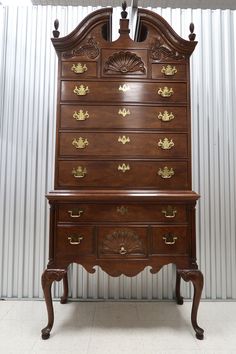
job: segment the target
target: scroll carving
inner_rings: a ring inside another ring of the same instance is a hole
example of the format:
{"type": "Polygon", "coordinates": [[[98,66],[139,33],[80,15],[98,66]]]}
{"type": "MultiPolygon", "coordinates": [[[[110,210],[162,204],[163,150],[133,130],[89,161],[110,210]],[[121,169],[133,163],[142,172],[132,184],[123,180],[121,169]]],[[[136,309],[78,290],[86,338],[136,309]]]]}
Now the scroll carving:
{"type": "Polygon", "coordinates": [[[118,254],[122,254],[122,250],[126,250],[125,254],[136,253],[145,253],[145,250],[142,241],[137,234],[132,231],[124,230],[120,230],[122,231],[116,231],[111,234],[107,235],[103,242],[102,247],[103,252],[106,253],[118,254]]]}
{"type": "Polygon", "coordinates": [[[106,73],[113,72],[125,74],[131,72],[140,72],[144,74],[145,74],[146,70],[144,66],[144,64],[141,58],[134,53],[132,53],[128,51],[124,52],[125,51],[119,51],[121,52],[115,53],[109,57],[105,64],[104,68],[104,72],[106,73]]]}
{"type": "Polygon", "coordinates": [[[150,55],[151,59],[158,61],[169,60],[167,59],[183,60],[185,59],[185,55],[173,49],[168,47],[162,40],[160,36],[159,38],[157,38],[155,42],[151,48],[151,53],[150,55]]]}
{"type": "Polygon", "coordinates": [[[87,41],[87,43],[83,45],[78,48],[71,51],[65,52],[63,55],[64,58],[71,58],[77,56],[86,56],[90,59],[94,59],[97,58],[100,52],[100,50],[98,46],[98,43],[96,42],[94,37],[90,37],[87,41]]]}

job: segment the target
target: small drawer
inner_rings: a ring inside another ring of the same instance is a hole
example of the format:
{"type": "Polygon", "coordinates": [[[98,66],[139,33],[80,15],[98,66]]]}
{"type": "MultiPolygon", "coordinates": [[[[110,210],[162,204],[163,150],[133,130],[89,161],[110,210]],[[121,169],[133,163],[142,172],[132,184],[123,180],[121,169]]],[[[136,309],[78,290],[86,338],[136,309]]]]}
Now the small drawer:
{"type": "Polygon", "coordinates": [[[62,62],[62,74],[61,72],[62,77],[74,78],[95,77],[97,76],[97,63],[95,62],[87,62],[81,61],[71,62],[73,61],[68,62],[64,61],[66,62],[62,62]]]}
{"type": "Polygon", "coordinates": [[[165,80],[165,79],[169,81],[172,80],[186,80],[187,76],[186,67],[185,65],[177,64],[164,63],[162,64],[152,64],[152,78],[155,79],[165,80]]]}
{"type": "Polygon", "coordinates": [[[148,231],[147,227],[133,227],[129,228],[124,226],[125,227],[116,227],[118,228],[106,227],[99,227],[98,234],[98,258],[117,258],[121,259],[134,258],[146,258],[148,253],[148,231]]]}
{"type": "Polygon", "coordinates": [[[188,229],[187,227],[178,226],[174,225],[162,227],[152,227],[152,231],[151,254],[171,254],[169,255],[187,254],[190,244],[191,239],[187,237],[187,233],[188,229]]]}
{"type": "Polygon", "coordinates": [[[58,226],[57,228],[55,240],[55,248],[56,256],[60,256],[64,257],[72,255],[77,256],[77,255],[82,256],[91,255],[95,253],[95,243],[93,233],[93,226],[80,226],[76,225],[70,226],[64,225],[66,226],[58,226]]]}
{"type": "Polygon", "coordinates": [[[58,207],[58,221],[61,222],[123,222],[143,222],[147,223],[152,222],[166,222],[171,223],[182,222],[186,222],[187,218],[185,205],[165,204],[139,204],[135,205],[131,204],[83,204],[76,203],[72,204],[60,204],[58,207]]]}

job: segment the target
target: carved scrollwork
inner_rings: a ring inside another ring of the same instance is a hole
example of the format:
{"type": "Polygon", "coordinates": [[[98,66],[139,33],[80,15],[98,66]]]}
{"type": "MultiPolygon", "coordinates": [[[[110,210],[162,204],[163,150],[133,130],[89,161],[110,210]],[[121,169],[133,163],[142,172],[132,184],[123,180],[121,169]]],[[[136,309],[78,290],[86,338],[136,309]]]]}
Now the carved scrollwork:
{"type": "Polygon", "coordinates": [[[105,64],[104,68],[104,72],[106,73],[113,72],[119,73],[126,74],[130,72],[140,72],[144,74],[145,74],[146,70],[144,66],[144,64],[141,58],[134,53],[132,53],[128,51],[121,51],[117,53],[115,53],[109,57],[105,64]]]}
{"type": "Polygon", "coordinates": [[[139,236],[135,233],[132,231],[124,230],[120,230],[122,231],[115,231],[111,234],[107,235],[103,241],[102,245],[102,249],[103,253],[108,253],[125,255],[133,253],[145,253],[145,251],[142,240],[140,240],[139,236]]]}
{"type": "Polygon", "coordinates": [[[150,55],[151,59],[158,61],[169,60],[167,59],[183,60],[185,59],[185,55],[183,53],[179,53],[179,52],[169,47],[162,41],[161,37],[158,37],[155,42],[151,48],[151,53],[150,55]]]}
{"type": "Polygon", "coordinates": [[[84,44],[78,48],[64,53],[63,56],[65,58],[71,58],[77,56],[86,56],[90,59],[94,59],[97,58],[100,52],[100,50],[98,46],[98,43],[96,42],[94,37],[90,37],[87,41],[87,42],[88,43],[84,44]]]}

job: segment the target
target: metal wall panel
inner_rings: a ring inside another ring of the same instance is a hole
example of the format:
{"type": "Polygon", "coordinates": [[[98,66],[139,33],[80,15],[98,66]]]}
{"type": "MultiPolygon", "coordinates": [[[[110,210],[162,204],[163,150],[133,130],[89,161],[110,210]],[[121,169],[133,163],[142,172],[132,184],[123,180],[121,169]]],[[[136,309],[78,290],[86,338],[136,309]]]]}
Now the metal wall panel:
{"type": "MultiPolygon", "coordinates": [[[[0,297],[42,298],[40,276],[47,262],[49,218],[48,206],[44,196],[53,186],[56,85],[57,62],[55,53],[50,41],[54,18],[59,18],[61,37],[69,32],[89,13],[96,8],[90,7],[62,7],[0,7],[0,197],[0,297]]],[[[193,21],[199,43],[192,58],[191,74],[192,78],[193,188],[202,195],[197,211],[197,248],[199,265],[205,276],[204,298],[213,299],[236,299],[235,255],[236,251],[235,239],[236,229],[236,145],[233,140],[236,135],[236,121],[235,117],[236,105],[236,78],[235,65],[236,11],[175,9],[158,9],[151,9],[159,13],[170,22],[179,34],[187,39],[189,22],[193,21]]],[[[165,267],[157,274],[151,275],[148,268],[134,278],[125,277],[111,278],[99,268],[93,275],[89,274],[80,266],[72,265],[69,272],[71,281],[70,293],[72,298],[95,299],[99,298],[112,299],[173,299],[174,274],[172,265],[165,267]]],[[[114,27],[117,31],[120,14],[120,8],[114,8],[114,27]]],[[[184,283],[183,290],[185,296],[191,296],[190,286],[184,283]]],[[[54,293],[55,297],[60,294],[61,285],[56,283],[54,293]]]]}

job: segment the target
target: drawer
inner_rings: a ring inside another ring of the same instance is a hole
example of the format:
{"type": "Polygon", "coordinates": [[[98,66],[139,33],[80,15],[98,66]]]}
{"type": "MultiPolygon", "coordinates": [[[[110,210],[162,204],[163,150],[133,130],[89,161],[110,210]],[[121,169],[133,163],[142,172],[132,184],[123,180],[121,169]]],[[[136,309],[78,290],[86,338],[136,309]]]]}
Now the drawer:
{"type": "Polygon", "coordinates": [[[164,103],[173,102],[187,102],[187,87],[186,83],[161,82],[157,83],[137,82],[117,81],[113,81],[95,81],[61,81],[61,100],[65,101],[92,102],[90,101],[99,102],[105,101],[114,102],[166,102],[164,103]]]}
{"type": "Polygon", "coordinates": [[[187,226],[185,227],[173,225],[162,227],[153,227],[152,230],[151,253],[152,254],[172,254],[170,255],[177,254],[175,255],[182,254],[187,254],[190,246],[190,242],[191,238],[187,234],[188,230],[187,226]]]}
{"type": "Polygon", "coordinates": [[[133,129],[131,128],[140,129],[162,129],[167,130],[176,129],[183,130],[187,129],[187,111],[186,107],[170,107],[162,106],[158,107],[146,106],[116,105],[118,106],[92,106],[83,104],[79,105],[71,105],[61,105],[61,111],[60,126],[61,128],[82,129],[84,128],[105,129],[109,128],[114,129],[133,129]]]}
{"type": "Polygon", "coordinates": [[[187,134],[176,134],[170,133],[166,134],[140,133],[120,132],[115,133],[105,132],[99,132],[93,133],[87,132],[59,133],[59,152],[60,156],[84,156],[88,155],[97,156],[124,156],[147,157],[166,158],[175,157],[186,158],[188,154],[187,134]]]}
{"type": "Polygon", "coordinates": [[[166,64],[152,64],[152,78],[154,79],[158,79],[162,80],[165,79],[169,81],[172,80],[186,80],[187,76],[186,65],[180,64],[164,63],[166,64]]]}
{"type": "Polygon", "coordinates": [[[64,77],[68,77],[76,79],[81,79],[87,77],[96,77],[97,75],[97,64],[96,62],[92,62],[76,61],[78,62],[68,61],[69,62],[64,61],[63,63],[62,61],[62,69],[61,76],[64,77]]]}
{"type": "Polygon", "coordinates": [[[152,189],[152,188],[164,190],[186,189],[191,187],[188,183],[188,175],[187,170],[188,166],[187,162],[174,161],[168,160],[164,162],[156,161],[139,161],[119,160],[115,161],[73,160],[75,161],[60,160],[58,163],[58,169],[57,188],[73,188],[75,189],[83,187],[110,188],[116,188],[118,187],[136,189],[134,188],[152,189]]]}
{"type": "Polygon", "coordinates": [[[64,256],[75,255],[73,256],[82,255],[91,255],[95,253],[95,240],[93,234],[93,227],[89,226],[80,226],[76,225],[70,226],[64,225],[66,226],[57,226],[55,241],[55,251],[57,256],[64,256]]]}
{"type": "Polygon", "coordinates": [[[58,207],[58,222],[105,222],[103,221],[111,222],[146,222],[144,223],[153,222],[168,222],[172,223],[181,222],[186,222],[187,218],[185,205],[163,204],[158,205],[156,204],[141,204],[136,205],[130,204],[85,204],[76,203],[72,204],[60,204],[58,207]]]}
{"type": "Polygon", "coordinates": [[[98,232],[98,238],[97,242],[98,248],[98,258],[117,258],[121,259],[134,258],[146,258],[148,253],[148,227],[132,227],[128,228],[124,226],[124,227],[105,227],[99,227],[98,232]]]}

